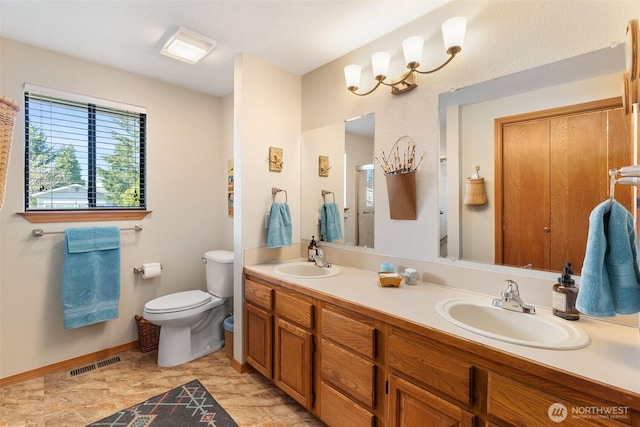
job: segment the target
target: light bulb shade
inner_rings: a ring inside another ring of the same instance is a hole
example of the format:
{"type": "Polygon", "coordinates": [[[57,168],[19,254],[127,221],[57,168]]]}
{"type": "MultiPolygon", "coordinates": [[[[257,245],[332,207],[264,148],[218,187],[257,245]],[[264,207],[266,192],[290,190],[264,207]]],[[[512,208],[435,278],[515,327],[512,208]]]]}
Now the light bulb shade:
{"type": "Polygon", "coordinates": [[[462,48],[464,41],[467,20],[463,17],[455,17],[445,21],[442,25],[442,29],[445,48],[448,49],[455,46],[462,48]]]}
{"type": "Polygon", "coordinates": [[[359,87],[360,78],[361,74],[361,67],[356,64],[345,66],[344,71],[347,88],[355,87],[355,88],[359,87]]]}
{"type": "Polygon", "coordinates": [[[423,37],[419,36],[415,36],[407,38],[403,41],[402,46],[406,64],[414,63],[420,63],[422,55],[423,49],[424,41],[423,37]]]}
{"type": "Polygon", "coordinates": [[[390,53],[381,51],[373,54],[371,58],[372,62],[372,67],[373,73],[375,77],[382,76],[387,76],[389,68],[390,60],[390,53]]]}

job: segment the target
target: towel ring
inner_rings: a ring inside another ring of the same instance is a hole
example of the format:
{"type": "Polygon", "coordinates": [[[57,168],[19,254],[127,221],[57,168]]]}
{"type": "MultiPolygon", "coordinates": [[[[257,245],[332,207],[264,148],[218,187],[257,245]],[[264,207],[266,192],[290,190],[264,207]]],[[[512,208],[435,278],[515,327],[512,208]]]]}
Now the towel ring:
{"type": "Polygon", "coordinates": [[[335,202],[335,193],[326,190],[322,190],[321,193],[324,201],[326,204],[326,196],[329,194],[333,195],[333,202],[335,202]]]}
{"type": "Polygon", "coordinates": [[[285,203],[289,202],[288,201],[288,197],[287,192],[288,191],[274,187],[272,187],[272,199],[275,204],[275,198],[277,193],[282,192],[286,193],[285,194],[285,203]]]}

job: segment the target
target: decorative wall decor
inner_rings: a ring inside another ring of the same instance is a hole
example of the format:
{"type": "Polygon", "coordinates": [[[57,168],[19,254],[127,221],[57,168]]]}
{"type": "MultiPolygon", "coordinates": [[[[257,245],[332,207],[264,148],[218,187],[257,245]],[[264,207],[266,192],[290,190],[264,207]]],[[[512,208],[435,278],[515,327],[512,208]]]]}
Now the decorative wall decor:
{"type": "Polygon", "coordinates": [[[283,167],[283,148],[271,147],[269,149],[269,171],[281,172],[283,167]]]}
{"type": "Polygon", "coordinates": [[[327,156],[319,156],[319,176],[322,177],[328,177],[329,175],[329,171],[330,167],[329,162],[329,157],[327,156]]]}
{"type": "Polygon", "coordinates": [[[411,137],[405,135],[399,138],[394,144],[389,155],[385,154],[383,149],[381,159],[374,157],[384,171],[387,183],[387,188],[389,200],[390,219],[415,220],[417,216],[416,187],[416,183],[415,178],[417,170],[424,158],[424,153],[417,161],[416,152],[416,144],[411,137]],[[401,150],[398,144],[404,139],[407,139],[407,148],[401,150]]]}
{"type": "Polygon", "coordinates": [[[228,198],[228,216],[234,216],[234,159],[229,159],[228,162],[228,185],[227,190],[228,194],[227,198],[228,198]]]}

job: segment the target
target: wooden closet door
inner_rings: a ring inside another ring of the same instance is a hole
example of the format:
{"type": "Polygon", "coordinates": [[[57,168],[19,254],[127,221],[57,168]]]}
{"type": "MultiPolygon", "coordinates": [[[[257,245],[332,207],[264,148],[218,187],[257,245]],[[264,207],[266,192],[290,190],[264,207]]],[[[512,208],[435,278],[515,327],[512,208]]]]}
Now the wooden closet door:
{"type": "MultiPolygon", "coordinates": [[[[632,115],[625,115],[617,97],[605,100],[505,118],[496,120],[498,154],[496,158],[497,183],[496,194],[496,263],[555,271],[560,271],[567,261],[572,261],[575,274],[580,274],[586,250],[590,213],[600,203],[609,198],[609,170],[639,163],[634,159],[632,115]]],[[[616,184],[614,197],[633,214],[635,198],[633,187],[616,184]]]]}
{"type": "Polygon", "coordinates": [[[550,203],[551,214],[550,219],[551,251],[549,270],[560,271],[567,261],[572,261],[575,274],[580,273],[585,253],[589,224],[589,215],[596,206],[608,197],[609,178],[608,173],[607,111],[599,111],[550,119],[551,198],[550,203]]]}
{"type": "Polygon", "coordinates": [[[503,127],[502,159],[503,163],[502,171],[503,211],[502,226],[503,230],[502,249],[503,259],[496,262],[504,264],[521,267],[529,265],[535,269],[549,269],[550,245],[550,234],[548,230],[550,226],[549,195],[550,187],[549,160],[549,121],[534,121],[507,125],[503,127]]]}

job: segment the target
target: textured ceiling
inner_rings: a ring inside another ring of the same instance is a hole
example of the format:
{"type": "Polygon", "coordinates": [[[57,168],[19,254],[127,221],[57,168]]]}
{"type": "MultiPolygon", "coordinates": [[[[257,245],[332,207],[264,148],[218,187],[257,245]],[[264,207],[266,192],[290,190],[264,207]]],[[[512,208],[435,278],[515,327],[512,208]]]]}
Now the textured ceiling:
{"type": "Polygon", "coordinates": [[[235,55],[243,51],[298,75],[309,72],[451,1],[447,0],[349,0],[330,1],[310,0],[205,0],[160,1],[148,0],[0,0],[0,36],[28,44],[157,79],[217,96],[223,96],[233,91],[233,64],[235,55]],[[192,66],[158,54],[163,43],[179,24],[217,40],[217,48],[200,63],[192,66]]]}

